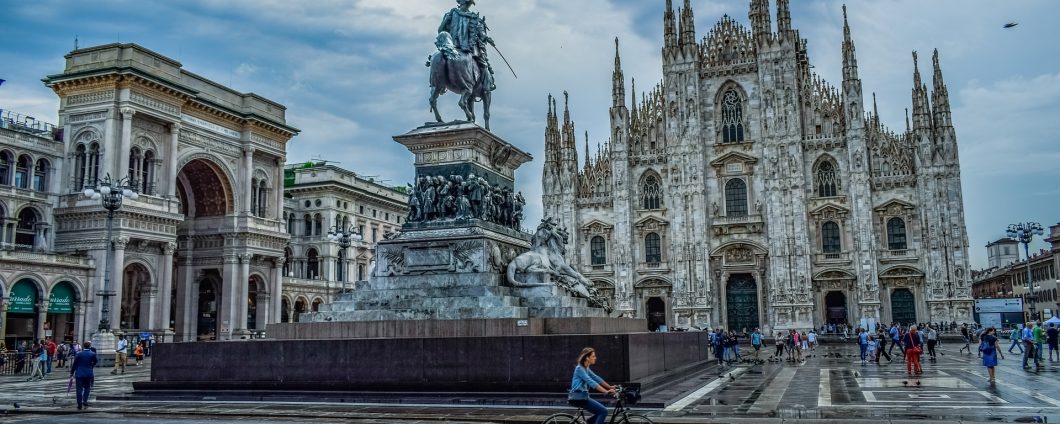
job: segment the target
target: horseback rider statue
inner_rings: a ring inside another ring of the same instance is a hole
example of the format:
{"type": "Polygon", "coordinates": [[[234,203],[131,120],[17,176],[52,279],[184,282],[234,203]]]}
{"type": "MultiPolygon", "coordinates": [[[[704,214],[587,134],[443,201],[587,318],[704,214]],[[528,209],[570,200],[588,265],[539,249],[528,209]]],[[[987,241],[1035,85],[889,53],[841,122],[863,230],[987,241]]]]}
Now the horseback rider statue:
{"type": "Polygon", "coordinates": [[[430,106],[438,123],[444,123],[437,107],[437,98],[448,91],[461,95],[458,105],[466,114],[467,122],[475,123],[474,102],[482,101],[485,129],[489,130],[491,92],[496,89],[493,70],[487,52],[487,45],[497,48],[492,38],[487,35],[488,27],[484,18],[469,8],[475,4],[475,0],[457,0],[458,6],[445,14],[439,27],[435,43],[438,51],[430,56],[427,65],[430,69],[430,81],[431,89],[430,106]]]}

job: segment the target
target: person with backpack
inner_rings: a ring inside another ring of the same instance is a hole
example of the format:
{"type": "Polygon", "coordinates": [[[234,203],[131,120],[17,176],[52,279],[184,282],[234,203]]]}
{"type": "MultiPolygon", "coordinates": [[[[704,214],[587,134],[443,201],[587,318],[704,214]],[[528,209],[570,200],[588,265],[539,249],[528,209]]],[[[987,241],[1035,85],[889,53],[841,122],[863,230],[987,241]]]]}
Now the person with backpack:
{"type": "Polygon", "coordinates": [[[756,362],[759,361],[760,352],[762,345],[763,340],[762,335],[756,326],[750,337],[752,346],[754,350],[754,358],[756,362]]]}
{"type": "MultiPolygon", "coordinates": [[[[996,329],[989,326],[981,336],[979,350],[982,357],[983,365],[987,368],[990,382],[995,382],[995,368],[998,364],[997,359],[1000,349],[998,339],[995,335],[996,329]]],[[[1000,358],[1004,359],[1003,353],[1000,358]]]]}

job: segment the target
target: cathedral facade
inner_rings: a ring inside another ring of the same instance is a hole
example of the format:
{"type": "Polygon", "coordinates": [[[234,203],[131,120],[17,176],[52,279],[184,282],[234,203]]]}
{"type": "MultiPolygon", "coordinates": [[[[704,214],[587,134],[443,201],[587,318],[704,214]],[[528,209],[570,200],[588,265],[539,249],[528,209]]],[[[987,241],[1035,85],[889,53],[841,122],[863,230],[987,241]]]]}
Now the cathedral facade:
{"type": "Polygon", "coordinates": [[[875,109],[866,112],[853,39],[844,14],[843,82],[836,88],[813,73],[806,42],[792,26],[788,0],[777,0],[775,30],[768,0],[751,0],[749,29],[725,15],[702,40],[697,40],[690,0],[676,12],[668,0],[663,18],[662,81],[638,97],[635,81],[628,98],[616,39],[609,141],[592,156],[579,161],[575,129],[566,106],[560,119],[557,102],[550,97],[545,136],[544,215],[558,218],[573,236],[568,260],[612,298],[620,314],[646,318],[650,326],[772,330],[817,327],[830,323],[856,325],[897,322],[971,322],[972,305],[958,148],[937,50],[932,58],[933,76],[930,89],[921,77],[917,55],[913,53],[911,118],[902,132],[884,128],[875,109]]]}

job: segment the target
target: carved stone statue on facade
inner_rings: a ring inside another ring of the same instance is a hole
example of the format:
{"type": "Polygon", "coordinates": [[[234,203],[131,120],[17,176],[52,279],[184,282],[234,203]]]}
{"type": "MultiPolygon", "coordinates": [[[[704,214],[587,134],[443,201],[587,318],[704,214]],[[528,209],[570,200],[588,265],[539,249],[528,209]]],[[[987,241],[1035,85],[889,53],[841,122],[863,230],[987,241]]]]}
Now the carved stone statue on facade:
{"type": "Polygon", "coordinates": [[[484,18],[469,8],[475,4],[474,0],[457,0],[458,6],[445,14],[439,27],[435,43],[438,51],[429,57],[431,95],[430,104],[437,122],[444,122],[437,108],[437,98],[448,90],[461,96],[458,104],[465,113],[468,122],[475,122],[474,102],[482,100],[485,129],[489,129],[491,91],[496,89],[494,82],[493,69],[489,62],[486,47],[493,44],[493,40],[487,35],[488,28],[484,18]]]}
{"type": "Polygon", "coordinates": [[[589,280],[571,267],[564,258],[568,235],[565,229],[558,226],[557,222],[550,217],[542,220],[531,240],[531,249],[512,260],[507,267],[507,282],[515,287],[524,287],[546,286],[554,283],[576,295],[587,299],[590,305],[600,307],[610,312],[612,308],[609,301],[601,296],[589,280]],[[546,282],[534,277],[530,274],[548,275],[552,282],[546,282]]]}

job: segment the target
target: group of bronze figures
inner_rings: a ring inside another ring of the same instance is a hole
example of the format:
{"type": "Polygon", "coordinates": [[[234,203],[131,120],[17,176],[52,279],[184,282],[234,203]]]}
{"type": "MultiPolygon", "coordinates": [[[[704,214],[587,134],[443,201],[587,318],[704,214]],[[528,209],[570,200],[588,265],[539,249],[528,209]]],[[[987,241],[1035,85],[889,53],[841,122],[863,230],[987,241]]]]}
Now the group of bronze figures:
{"type": "Polygon", "coordinates": [[[518,230],[522,221],[525,200],[521,192],[515,193],[512,189],[491,184],[482,177],[471,174],[465,178],[459,175],[441,176],[420,176],[415,185],[409,191],[409,209],[408,222],[425,222],[460,219],[479,219],[518,230]]]}

